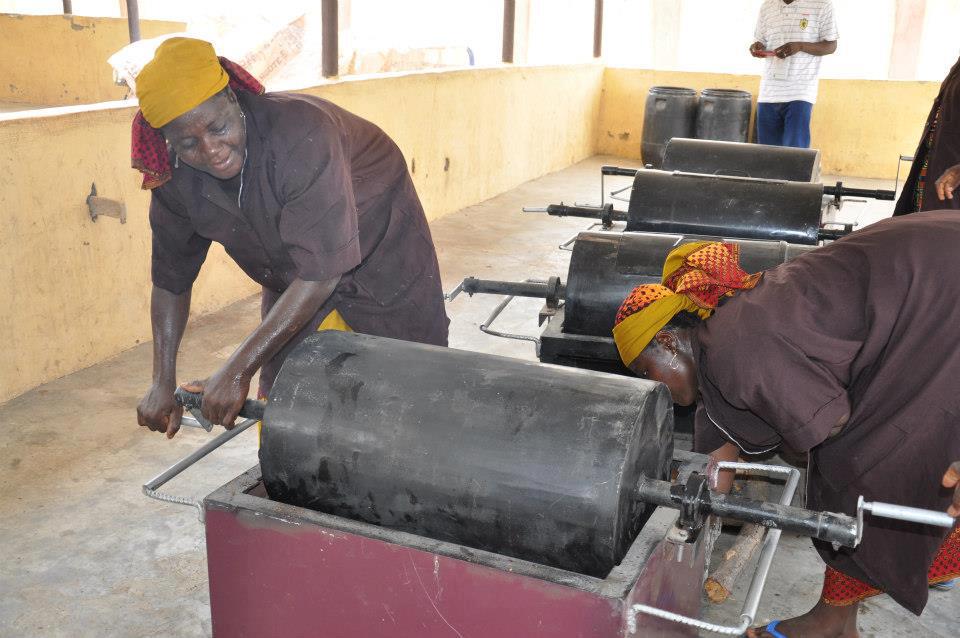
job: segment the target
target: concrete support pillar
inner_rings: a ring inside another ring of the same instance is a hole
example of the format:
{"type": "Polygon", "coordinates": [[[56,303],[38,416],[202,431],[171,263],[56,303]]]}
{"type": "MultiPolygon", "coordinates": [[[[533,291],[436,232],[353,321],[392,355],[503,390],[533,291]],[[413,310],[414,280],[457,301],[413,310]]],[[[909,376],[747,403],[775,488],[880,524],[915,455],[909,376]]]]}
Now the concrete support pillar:
{"type": "Polygon", "coordinates": [[[888,70],[888,79],[895,80],[915,80],[917,75],[919,56],[919,46],[922,35],[927,4],[927,0],[897,0],[896,5],[895,26],[888,70]]]}

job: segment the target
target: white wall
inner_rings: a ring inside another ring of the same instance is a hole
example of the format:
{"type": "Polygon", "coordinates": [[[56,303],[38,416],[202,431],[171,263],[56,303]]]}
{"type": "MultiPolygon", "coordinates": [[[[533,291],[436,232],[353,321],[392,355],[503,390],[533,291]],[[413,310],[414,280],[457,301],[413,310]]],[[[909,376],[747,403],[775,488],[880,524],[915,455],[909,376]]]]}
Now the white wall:
{"type": "MultiPolygon", "coordinates": [[[[607,65],[649,69],[745,74],[759,74],[762,62],[747,55],[747,49],[753,41],[756,18],[763,0],[605,0],[604,55],[607,65]]],[[[837,53],[824,59],[821,77],[829,79],[888,79],[896,18],[897,0],[833,0],[840,37],[837,53]]],[[[915,35],[907,46],[919,48],[919,62],[915,75],[903,79],[940,81],[960,54],[960,39],[956,36],[960,21],[960,0],[898,0],[902,3],[926,8],[922,32],[915,35]]]]}

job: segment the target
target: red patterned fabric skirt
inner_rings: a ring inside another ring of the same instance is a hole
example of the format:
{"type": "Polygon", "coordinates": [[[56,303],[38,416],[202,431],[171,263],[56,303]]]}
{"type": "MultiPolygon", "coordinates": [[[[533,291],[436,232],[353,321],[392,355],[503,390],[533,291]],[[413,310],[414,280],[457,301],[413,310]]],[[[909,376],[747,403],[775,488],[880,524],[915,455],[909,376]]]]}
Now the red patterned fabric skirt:
{"type": "MultiPolygon", "coordinates": [[[[828,566],[826,570],[821,598],[826,604],[839,607],[851,605],[884,592],[844,574],[828,566]]],[[[950,580],[960,577],[960,527],[955,527],[951,534],[947,537],[937,554],[928,572],[928,581],[931,585],[950,580]]]]}

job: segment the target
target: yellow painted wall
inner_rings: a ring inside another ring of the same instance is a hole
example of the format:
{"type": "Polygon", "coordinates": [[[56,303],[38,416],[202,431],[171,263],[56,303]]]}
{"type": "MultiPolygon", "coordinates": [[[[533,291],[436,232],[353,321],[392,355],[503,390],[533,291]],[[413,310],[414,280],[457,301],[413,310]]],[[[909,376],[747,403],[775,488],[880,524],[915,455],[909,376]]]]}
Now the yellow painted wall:
{"type": "MultiPolygon", "coordinates": [[[[0,403],[44,382],[98,362],[151,337],[148,316],[150,235],[147,219],[148,195],[139,190],[139,177],[129,166],[129,126],[136,109],[121,104],[52,115],[37,110],[19,118],[0,115],[0,210],[5,224],[0,236],[0,339],[5,348],[0,361],[0,403]],[[125,200],[129,214],[126,225],[108,217],[91,222],[84,201],[94,180],[101,196],[125,200]]],[[[431,220],[595,154],[603,68],[588,65],[575,67],[509,68],[418,74],[333,83],[307,91],[328,98],[374,121],[396,140],[410,162],[416,161],[414,180],[431,220]]],[[[194,291],[194,314],[213,311],[256,291],[255,285],[215,246],[194,291]]]]}
{"type": "MultiPolygon", "coordinates": [[[[822,151],[822,172],[827,174],[894,179],[897,168],[899,154],[912,155],[916,148],[929,109],[939,90],[939,82],[851,80],[821,80],[818,101],[814,109],[811,125],[812,145],[822,151]]],[[[633,158],[640,158],[644,105],[649,88],[656,85],[683,86],[697,89],[724,88],[748,90],[756,97],[759,89],[759,76],[754,76],[606,68],[605,72],[597,153],[633,158]]]]}
{"type": "MultiPolygon", "coordinates": [[[[107,58],[130,42],[126,19],[54,15],[50,16],[31,16],[0,14],[0,102],[51,106],[94,103],[122,99],[127,95],[127,88],[115,85],[107,58]]],[[[144,21],[140,22],[142,38],[148,38],[186,30],[183,22],[144,21]]]]}

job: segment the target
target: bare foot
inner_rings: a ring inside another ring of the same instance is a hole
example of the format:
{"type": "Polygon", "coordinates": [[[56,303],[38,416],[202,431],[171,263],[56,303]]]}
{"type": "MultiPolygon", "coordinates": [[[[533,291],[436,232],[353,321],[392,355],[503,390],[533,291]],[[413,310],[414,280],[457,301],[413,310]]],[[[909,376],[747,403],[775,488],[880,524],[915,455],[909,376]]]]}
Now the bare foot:
{"type": "MultiPolygon", "coordinates": [[[[818,601],[817,605],[811,610],[802,616],[782,621],[777,625],[776,630],[789,638],[859,638],[856,626],[859,603],[845,607],[834,607],[818,601]]],[[[750,638],[774,638],[762,627],[748,629],[746,636],[750,638]]]]}

